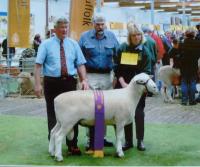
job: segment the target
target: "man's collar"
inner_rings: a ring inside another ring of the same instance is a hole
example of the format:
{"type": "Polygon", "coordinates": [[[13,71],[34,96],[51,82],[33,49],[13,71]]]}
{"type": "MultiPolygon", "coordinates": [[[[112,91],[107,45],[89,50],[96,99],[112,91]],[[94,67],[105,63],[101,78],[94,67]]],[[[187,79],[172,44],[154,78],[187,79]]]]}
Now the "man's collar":
{"type": "MultiPolygon", "coordinates": [[[[53,38],[60,43],[61,39],[57,37],[57,36],[56,34],[53,38]]],[[[63,42],[66,38],[66,37],[63,39],[63,42]]]]}

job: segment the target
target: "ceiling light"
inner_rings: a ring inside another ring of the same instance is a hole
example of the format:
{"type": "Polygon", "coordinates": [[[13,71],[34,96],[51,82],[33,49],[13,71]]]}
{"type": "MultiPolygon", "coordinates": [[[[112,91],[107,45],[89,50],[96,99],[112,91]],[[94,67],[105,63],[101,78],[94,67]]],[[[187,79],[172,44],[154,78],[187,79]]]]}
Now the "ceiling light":
{"type": "Polygon", "coordinates": [[[162,12],[166,10],[162,9],[156,9],[153,11],[158,12],[162,12]]]}
{"type": "Polygon", "coordinates": [[[128,9],[141,9],[146,7],[144,6],[132,6],[130,7],[121,7],[119,8],[128,9]]]}
{"type": "Polygon", "coordinates": [[[190,6],[200,6],[200,3],[192,3],[190,4],[188,5],[190,6]]]}
{"type": "Polygon", "coordinates": [[[104,6],[111,7],[119,7],[119,3],[117,2],[107,2],[109,3],[105,3],[104,6]]]}
{"type": "Polygon", "coordinates": [[[169,0],[169,2],[180,2],[180,0],[169,0]]]}
{"type": "Polygon", "coordinates": [[[159,6],[162,7],[176,7],[176,5],[175,4],[163,5],[165,4],[159,6]]]}
{"type": "Polygon", "coordinates": [[[139,3],[137,4],[143,3],[141,4],[146,3],[152,3],[148,0],[145,1],[145,0],[142,1],[134,1],[134,3],[139,3]]]}
{"type": "Polygon", "coordinates": [[[195,14],[199,13],[200,15],[200,11],[192,11],[191,13],[195,14]]]}
{"type": "Polygon", "coordinates": [[[184,11],[182,10],[188,11],[192,10],[192,8],[178,8],[178,11],[184,11]]]}
{"type": "Polygon", "coordinates": [[[167,14],[179,14],[179,12],[167,12],[167,14]]]}

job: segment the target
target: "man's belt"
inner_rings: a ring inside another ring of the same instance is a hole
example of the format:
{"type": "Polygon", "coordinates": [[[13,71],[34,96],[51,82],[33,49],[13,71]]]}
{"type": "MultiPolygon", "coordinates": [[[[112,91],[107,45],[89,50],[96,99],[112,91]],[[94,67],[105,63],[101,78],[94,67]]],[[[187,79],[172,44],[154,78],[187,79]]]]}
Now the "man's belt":
{"type": "Polygon", "coordinates": [[[97,69],[89,67],[86,67],[88,73],[95,73],[104,74],[112,72],[110,71],[112,70],[108,68],[104,69],[97,69]]]}
{"type": "Polygon", "coordinates": [[[76,76],[77,75],[67,75],[67,76],[53,77],[48,76],[44,76],[45,79],[52,80],[66,80],[77,79],[76,76]]]}

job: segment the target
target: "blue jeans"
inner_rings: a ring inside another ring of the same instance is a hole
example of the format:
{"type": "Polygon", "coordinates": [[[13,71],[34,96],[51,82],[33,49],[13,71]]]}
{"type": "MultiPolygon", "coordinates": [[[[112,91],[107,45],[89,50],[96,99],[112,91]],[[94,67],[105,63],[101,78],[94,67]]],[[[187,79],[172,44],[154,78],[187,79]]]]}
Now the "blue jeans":
{"type": "Polygon", "coordinates": [[[15,54],[11,53],[6,57],[7,67],[10,68],[12,63],[12,58],[15,56],[13,55],[15,54]]]}
{"type": "Polygon", "coordinates": [[[187,103],[189,99],[189,103],[193,103],[195,100],[196,83],[195,79],[191,79],[189,80],[185,78],[182,78],[181,84],[182,98],[182,103],[187,103]]]}

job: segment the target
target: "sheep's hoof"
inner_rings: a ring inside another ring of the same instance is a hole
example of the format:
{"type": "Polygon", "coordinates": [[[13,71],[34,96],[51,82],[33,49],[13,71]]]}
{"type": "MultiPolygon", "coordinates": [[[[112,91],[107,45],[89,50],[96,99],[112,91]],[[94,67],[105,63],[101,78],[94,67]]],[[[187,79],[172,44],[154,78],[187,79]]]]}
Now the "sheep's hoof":
{"type": "Polygon", "coordinates": [[[164,103],[169,103],[169,100],[164,99],[164,103]]]}
{"type": "Polygon", "coordinates": [[[61,156],[57,157],[59,156],[55,156],[55,160],[59,162],[63,161],[63,157],[61,156]]]}
{"type": "Polygon", "coordinates": [[[49,151],[50,156],[53,157],[55,156],[55,152],[53,151],[49,151]]]}
{"type": "Polygon", "coordinates": [[[94,152],[94,150],[88,150],[84,153],[87,154],[93,154],[94,152]]]}
{"type": "Polygon", "coordinates": [[[169,100],[169,103],[174,104],[175,103],[174,100],[169,100]]]}
{"type": "Polygon", "coordinates": [[[124,157],[124,153],[121,151],[122,152],[118,152],[117,155],[118,158],[123,158],[124,157]]]}

